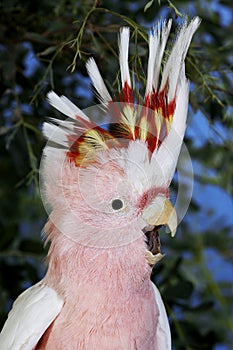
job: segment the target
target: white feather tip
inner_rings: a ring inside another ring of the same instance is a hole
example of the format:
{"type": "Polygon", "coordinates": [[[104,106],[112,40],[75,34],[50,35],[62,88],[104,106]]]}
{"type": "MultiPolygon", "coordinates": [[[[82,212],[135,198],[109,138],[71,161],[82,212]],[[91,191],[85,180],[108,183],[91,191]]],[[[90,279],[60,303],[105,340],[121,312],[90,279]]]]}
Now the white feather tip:
{"type": "Polygon", "coordinates": [[[129,27],[123,27],[122,29],[121,27],[119,38],[119,57],[120,67],[121,75],[122,87],[123,89],[126,81],[129,87],[131,87],[131,82],[128,63],[129,42],[130,31],[129,27]]]}
{"type": "Polygon", "coordinates": [[[111,101],[112,99],[109,93],[101,75],[98,68],[96,63],[94,59],[92,58],[91,58],[87,61],[86,66],[87,70],[90,77],[92,81],[93,85],[96,90],[97,91],[100,102],[105,103],[107,103],[111,101]]]}
{"type": "Polygon", "coordinates": [[[73,119],[76,119],[77,116],[84,120],[89,121],[89,119],[85,114],[85,113],[80,110],[77,106],[66,97],[64,96],[59,97],[54,91],[50,91],[47,95],[47,99],[50,104],[55,108],[61,112],[65,115],[73,119]]]}

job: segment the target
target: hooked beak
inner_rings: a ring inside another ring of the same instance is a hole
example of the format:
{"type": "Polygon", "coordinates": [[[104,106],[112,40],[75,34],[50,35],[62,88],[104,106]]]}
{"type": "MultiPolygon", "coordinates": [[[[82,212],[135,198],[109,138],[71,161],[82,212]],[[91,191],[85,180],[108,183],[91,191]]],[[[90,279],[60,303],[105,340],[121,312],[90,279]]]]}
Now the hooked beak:
{"type": "Polygon", "coordinates": [[[157,262],[164,256],[160,251],[160,245],[158,233],[159,228],[164,225],[168,227],[171,233],[171,236],[174,237],[176,232],[177,224],[177,215],[175,210],[170,200],[166,196],[159,194],[147,208],[143,212],[141,217],[142,223],[142,230],[147,237],[148,245],[148,249],[146,255],[147,260],[149,264],[153,266],[157,262]]]}

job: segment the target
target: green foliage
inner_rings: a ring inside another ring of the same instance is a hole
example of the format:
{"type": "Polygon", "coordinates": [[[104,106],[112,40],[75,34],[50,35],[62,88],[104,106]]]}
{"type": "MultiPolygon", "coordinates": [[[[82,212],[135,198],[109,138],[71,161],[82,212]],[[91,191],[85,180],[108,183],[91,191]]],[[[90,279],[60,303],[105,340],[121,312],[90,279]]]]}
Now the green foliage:
{"type": "Polygon", "coordinates": [[[43,277],[43,260],[46,254],[39,234],[47,218],[39,197],[38,169],[44,141],[41,132],[41,126],[46,116],[51,116],[55,113],[45,102],[46,93],[52,89],[69,97],[82,109],[94,103],[94,98],[88,90],[90,86],[84,64],[90,56],[94,56],[110,90],[118,90],[117,34],[122,24],[131,27],[131,65],[141,87],[145,82],[145,75],[147,50],[146,43],[146,30],[161,16],[171,16],[176,24],[180,22],[180,17],[199,15],[202,19],[202,24],[192,43],[187,59],[187,74],[191,82],[189,125],[196,124],[191,134],[187,132],[186,140],[195,168],[195,185],[198,190],[174,240],[162,235],[162,244],[166,257],[155,267],[152,277],[161,290],[171,321],[174,349],[217,349],[217,344],[225,345],[224,349],[232,349],[232,279],[226,271],[232,271],[233,232],[230,221],[226,219],[233,207],[230,195],[232,195],[233,155],[232,137],[233,127],[233,92],[232,59],[233,39],[232,0],[219,1],[220,5],[216,7],[216,1],[140,1],[135,2],[111,0],[95,1],[90,0],[12,1],[3,0],[0,6],[1,19],[0,24],[0,65],[1,69],[0,90],[1,101],[0,126],[0,147],[1,167],[0,190],[1,205],[0,210],[0,322],[3,323],[12,302],[23,289],[43,277]],[[209,188],[220,191],[221,197],[211,197],[202,204],[197,195],[209,188]],[[223,197],[227,201],[221,205],[225,208],[226,216],[218,216],[219,202],[223,197]],[[221,278],[215,262],[219,262],[219,266],[222,270],[221,278]]]}

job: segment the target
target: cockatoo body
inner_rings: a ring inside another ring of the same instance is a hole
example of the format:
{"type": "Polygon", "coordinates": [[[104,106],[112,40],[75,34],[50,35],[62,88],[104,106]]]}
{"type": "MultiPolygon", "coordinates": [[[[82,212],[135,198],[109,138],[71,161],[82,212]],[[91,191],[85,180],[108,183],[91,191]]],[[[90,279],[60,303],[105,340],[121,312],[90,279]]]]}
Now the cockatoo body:
{"type": "Polygon", "coordinates": [[[43,131],[49,141],[45,148],[41,169],[43,198],[45,203],[50,205],[50,215],[44,231],[51,243],[48,258],[48,270],[43,280],[23,293],[16,301],[0,336],[1,350],[70,350],[87,349],[120,350],[167,350],[171,349],[170,331],[164,306],[157,288],[150,281],[151,268],[161,257],[157,231],[161,225],[167,225],[174,236],[177,224],[175,211],[169,199],[169,186],[174,173],[185,130],[189,87],[184,70],[184,61],[191,39],[199,24],[199,19],[195,18],[181,27],[169,57],[160,76],[161,63],[172,21],[161,23],[149,37],[149,54],[147,84],[144,101],[140,106],[135,102],[128,64],[129,28],[122,28],[119,39],[120,62],[122,89],[118,100],[112,99],[93,59],[88,60],[87,69],[108,117],[108,127],[95,124],[88,116],[65,97],[59,97],[53,92],[48,93],[48,100],[56,108],[69,117],[66,121],[53,120],[55,124],[45,123],[43,131]]]}

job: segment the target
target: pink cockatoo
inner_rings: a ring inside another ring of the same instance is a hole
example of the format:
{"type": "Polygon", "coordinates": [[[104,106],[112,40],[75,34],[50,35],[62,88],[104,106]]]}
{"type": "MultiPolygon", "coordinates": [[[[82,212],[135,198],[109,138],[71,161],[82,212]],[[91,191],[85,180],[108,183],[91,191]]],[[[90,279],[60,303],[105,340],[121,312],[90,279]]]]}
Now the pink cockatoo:
{"type": "Polygon", "coordinates": [[[51,243],[48,256],[48,270],[42,281],[28,289],[16,300],[0,335],[0,350],[97,350],[171,350],[171,336],[166,312],[158,290],[150,280],[151,268],[162,257],[157,230],[163,225],[167,225],[174,237],[177,224],[176,212],[169,199],[169,186],[173,177],[185,132],[188,103],[189,84],[185,76],[185,57],[192,38],[201,21],[196,17],[189,23],[185,22],[179,29],[170,54],[161,71],[162,61],[171,26],[171,20],[160,23],[149,35],[149,55],[145,96],[141,105],[135,100],[139,95],[132,87],[128,62],[129,28],[122,28],[119,37],[119,56],[122,88],[117,99],[110,96],[95,62],[91,57],[87,63],[87,69],[101,103],[101,108],[94,109],[94,114],[101,114],[105,122],[99,125],[64,96],[60,97],[53,92],[48,93],[48,99],[52,106],[68,116],[67,120],[54,120],[44,125],[43,132],[49,140],[45,148],[41,168],[43,200],[50,208],[49,218],[44,230],[47,238],[51,243]]]}

